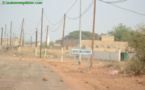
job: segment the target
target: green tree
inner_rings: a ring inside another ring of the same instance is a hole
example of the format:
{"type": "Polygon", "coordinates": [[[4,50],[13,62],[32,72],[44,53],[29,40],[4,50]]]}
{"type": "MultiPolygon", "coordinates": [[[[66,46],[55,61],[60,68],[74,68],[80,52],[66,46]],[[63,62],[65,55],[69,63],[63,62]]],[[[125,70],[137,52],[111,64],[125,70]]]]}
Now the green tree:
{"type": "Polygon", "coordinates": [[[115,41],[128,41],[129,42],[131,37],[134,35],[134,31],[129,27],[126,26],[121,23],[111,31],[108,32],[108,35],[114,35],[115,39],[115,41]]]}
{"type": "Polygon", "coordinates": [[[139,26],[137,30],[138,31],[135,31],[134,35],[131,39],[131,41],[130,45],[133,49],[134,47],[135,53],[135,55],[133,59],[129,62],[128,61],[127,67],[127,71],[128,73],[132,73],[136,75],[145,74],[145,25],[141,25],[143,26],[139,26]]]}
{"type": "MultiPolygon", "coordinates": [[[[79,31],[75,31],[71,32],[63,38],[66,39],[70,40],[71,39],[75,40],[79,40],[79,31]]],[[[92,38],[92,33],[88,31],[82,31],[82,40],[91,40],[92,38]]],[[[98,34],[95,33],[95,40],[98,40],[98,34]]],[[[56,43],[60,43],[61,45],[61,40],[56,40],[56,43]]]]}
{"type": "MultiPolygon", "coordinates": [[[[75,40],[79,39],[79,31],[72,31],[74,32],[70,32],[66,37],[65,35],[65,39],[75,39],[75,40]]],[[[82,40],[91,40],[92,38],[92,33],[88,31],[82,31],[82,40]]],[[[98,38],[98,34],[95,33],[95,40],[99,39],[98,38]]]]}
{"type": "Polygon", "coordinates": [[[62,40],[56,40],[56,43],[61,44],[62,42],[62,40]]]}
{"type": "Polygon", "coordinates": [[[49,44],[49,46],[53,46],[54,42],[52,40],[49,44]]]}

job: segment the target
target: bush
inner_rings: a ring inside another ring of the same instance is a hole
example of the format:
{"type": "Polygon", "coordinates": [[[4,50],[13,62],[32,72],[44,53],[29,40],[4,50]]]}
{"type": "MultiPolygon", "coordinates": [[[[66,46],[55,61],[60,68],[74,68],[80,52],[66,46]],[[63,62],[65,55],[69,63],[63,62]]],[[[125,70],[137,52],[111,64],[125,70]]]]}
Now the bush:
{"type": "Polygon", "coordinates": [[[136,31],[134,35],[131,39],[131,47],[135,49],[135,52],[136,56],[132,58],[132,60],[127,63],[126,69],[126,73],[135,74],[133,75],[138,75],[145,74],[145,25],[143,25],[139,27],[137,31],[136,31]]]}
{"type": "Polygon", "coordinates": [[[138,75],[145,75],[145,62],[142,60],[140,60],[136,57],[135,56],[132,60],[127,62],[127,65],[125,71],[127,74],[138,75]]]}

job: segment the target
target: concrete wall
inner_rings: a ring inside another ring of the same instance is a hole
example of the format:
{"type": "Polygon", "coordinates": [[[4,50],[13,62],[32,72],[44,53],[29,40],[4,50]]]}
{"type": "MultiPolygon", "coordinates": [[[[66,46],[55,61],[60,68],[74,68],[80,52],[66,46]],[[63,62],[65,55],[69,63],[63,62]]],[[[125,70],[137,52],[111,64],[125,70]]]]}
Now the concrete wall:
{"type": "Polygon", "coordinates": [[[118,61],[119,56],[119,52],[102,52],[96,51],[98,52],[94,52],[94,57],[95,59],[104,60],[114,61],[118,61]]]}
{"type": "MultiPolygon", "coordinates": [[[[114,61],[118,61],[119,56],[119,52],[105,52],[99,51],[95,51],[94,54],[94,59],[103,60],[114,61]]],[[[72,51],[69,51],[69,57],[74,57],[74,54],[73,56],[72,51]]],[[[88,55],[82,55],[82,58],[88,58],[88,55]]],[[[89,57],[91,57],[90,54],[89,57]]]]}

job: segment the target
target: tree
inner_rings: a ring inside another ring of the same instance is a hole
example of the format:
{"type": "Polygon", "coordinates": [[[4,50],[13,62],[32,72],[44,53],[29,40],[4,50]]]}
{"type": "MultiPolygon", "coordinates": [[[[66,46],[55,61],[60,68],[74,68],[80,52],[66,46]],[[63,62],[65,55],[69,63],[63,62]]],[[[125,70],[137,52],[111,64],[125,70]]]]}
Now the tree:
{"type": "Polygon", "coordinates": [[[129,63],[128,61],[127,67],[127,71],[128,73],[132,73],[136,75],[138,75],[145,74],[145,25],[142,25],[138,27],[137,31],[135,31],[134,35],[131,39],[131,41],[130,45],[133,49],[134,47],[135,52],[135,56],[129,63]]]}
{"type": "MultiPolygon", "coordinates": [[[[69,40],[71,39],[75,40],[79,40],[79,31],[75,31],[71,32],[67,35],[63,38],[69,40]]],[[[82,31],[82,40],[91,40],[92,38],[92,33],[88,31],[82,31]]],[[[95,33],[95,40],[98,40],[98,34],[95,33]]],[[[56,43],[60,43],[61,45],[61,40],[56,40],[56,43]]]]}
{"type": "Polygon", "coordinates": [[[126,26],[121,23],[111,31],[108,32],[108,35],[114,35],[115,39],[115,41],[128,41],[129,42],[131,37],[134,35],[134,31],[129,27],[126,26]]]}
{"type": "MultiPolygon", "coordinates": [[[[74,32],[70,32],[69,35],[65,36],[65,39],[73,39],[78,40],[79,38],[79,31],[72,31],[74,32]]],[[[88,31],[82,31],[82,40],[91,40],[92,38],[92,33],[88,31]]],[[[98,38],[98,34],[95,33],[95,40],[99,39],[98,38]]]]}
{"type": "Polygon", "coordinates": [[[53,46],[54,42],[52,40],[49,44],[49,46],[53,46]]]}

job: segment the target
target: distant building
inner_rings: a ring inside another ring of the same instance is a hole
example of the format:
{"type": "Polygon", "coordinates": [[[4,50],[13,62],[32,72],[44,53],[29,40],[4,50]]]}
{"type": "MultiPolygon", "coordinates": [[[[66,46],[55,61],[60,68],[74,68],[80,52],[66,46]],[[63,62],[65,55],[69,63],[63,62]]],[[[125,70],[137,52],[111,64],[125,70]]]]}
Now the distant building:
{"type": "MultiPolygon", "coordinates": [[[[17,37],[13,38],[11,40],[11,45],[10,44],[10,38],[3,38],[3,40],[2,38],[3,42],[1,42],[1,37],[0,40],[0,46],[1,44],[2,43],[2,46],[14,46],[19,46],[20,39],[17,37]]],[[[21,40],[21,44],[22,46],[22,42],[21,40]]]]}
{"type": "MultiPolygon", "coordinates": [[[[129,47],[128,46],[128,42],[114,41],[114,36],[110,36],[102,35],[99,37],[99,40],[95,40],[94,43],[94,51],[104,51],[115,52],[119,50],[120,48],[123,53],[125,50],[125,48],[129,47]]],[[[79,44],[79,40],[64,40],[64,49],[67,50],[71,50],[73,48],[77,48],[79,44]]],[[[81,48],[86,49],[91,49],[92,41],[93,40],[81,40],[81,48]]],[[[55,49],[60,49],[61,47],[60,43],[59,46],[51,47],[55,49]]]]}

